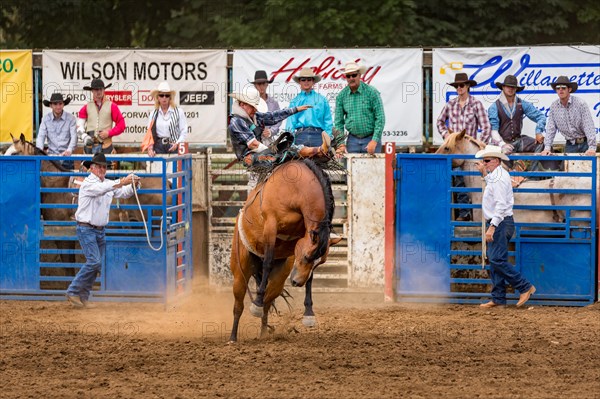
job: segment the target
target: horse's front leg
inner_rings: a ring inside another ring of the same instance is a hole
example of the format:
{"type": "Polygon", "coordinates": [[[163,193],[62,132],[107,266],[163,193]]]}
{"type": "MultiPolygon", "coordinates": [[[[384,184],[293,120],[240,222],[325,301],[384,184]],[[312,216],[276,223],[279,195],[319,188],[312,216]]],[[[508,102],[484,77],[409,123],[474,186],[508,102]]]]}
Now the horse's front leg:
{"type": "Polygon", "coordinates": [[[251,313],[257,317],[262,317],[264,313],[263,306],[264,308],[264,297],[271,270],[271,263],[273,259],[277,232],[277,222],[275,218],[268,218],[265,222],[263,229],[264,256],[262,266],[262,278],[258,288],[256,297],[253,302],[251,308],[251,313]]]}
{"type": "Polygon", "coordinates": [[[312,287],[313,275],[312,272],[306,283],[305,288],[305,296],[304,305],[305,309],[302,322],[304,326],[309,327],[314,327],[316,324],[316,318],[314,314],[313,308],[312,293],[312,287]]]}
{"type": "Polygon", "coordinates": [[[263,338],[267,336],[269,332],[273,332],[274,331],[274,327],[268,325],[268,314],[270,309],[272,305],[272,302],[265,303],[265,304],[263,308],[264,310],[261,320],[261,328],[260,337],[263,338]]]}

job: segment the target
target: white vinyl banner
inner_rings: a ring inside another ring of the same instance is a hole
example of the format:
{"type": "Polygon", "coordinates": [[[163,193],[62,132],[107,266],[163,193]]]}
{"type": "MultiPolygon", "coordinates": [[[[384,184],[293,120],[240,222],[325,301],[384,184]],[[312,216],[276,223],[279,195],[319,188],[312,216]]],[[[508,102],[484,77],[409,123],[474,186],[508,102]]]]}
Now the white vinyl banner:
{"type": "Polygon", "coordinates": [[[77,115],[82,106],[91,100],[91,92],[82,90],[84,86],[89,86],[92,80],[98,78],[111,85],[106,91],[106,96],[118,105],[127,124],[124,133],[113,138],[116,143],[140,143],[146,131],[149,117],[155,106],[150,94],[162,81],[167,81],[171,89],[176,91],[176,104],[184,110],[188,124],[187,142],[192,144],[209,145],[213,144],[222,145],[226,144],[227,96],[227,50],[43,50],[43,97],[48,100],[53,92],[60,92],[72,99],[71,103],[65,107],[67,111],[77,115]]]}
{"type": "MultiPolygon", "coordinates": [[[[551,104],[559,98],[550,85],[558,76],[565,75],[572,81],[578,83],[579,87],[574,95],[586,101],[589,106],[595,125],[597,136],[600,140],[600,46],[551,46],[547,47],[479,48],[433,49],[433,106],[434,144],[442,144],[442,139],[436,127],[436,121],[445,103],[456,96],[456,90],[446,83],[453,82],[456,73],[463,72],[479,84],[471,88],[470,93],[482,102],[486,109],[499,98],[500,90],[496,87],[495,82],[503,82],[507,74],[515,75],[520,86],[526,86],[517,96],[531,103],[547,116],[551,104]]],[[[535,137],[535,124],[525,117],[522,133],[535,137]]],[[[558,133],[554,143],[564,143],[564,137],[558,133]]]]}
{"type": "Polygon", "coordinates": [[[342,70],[347,62],[354,61],[368,68],[362,80],[380,91],[384,107],[386,121],[382,138],[382,142],[395,142],[401,145],[418,145],[422,143],[422,49],[303,49],[301,50],[236,50],[234,54],[232,91],[238,91],[250,86],[256,70],[265,70],[270,79],[275,79],[269,86],[267,93],[279,102],[280,108],[285,108],[300,91],[299,85],[291,79],[303,68],[308,67],[313,68],[314,72],[322,77],[321,81],[313,88],[328,99],[332,114],[335,115],[335,100],[337,95],[347,84],[342,70]]]}

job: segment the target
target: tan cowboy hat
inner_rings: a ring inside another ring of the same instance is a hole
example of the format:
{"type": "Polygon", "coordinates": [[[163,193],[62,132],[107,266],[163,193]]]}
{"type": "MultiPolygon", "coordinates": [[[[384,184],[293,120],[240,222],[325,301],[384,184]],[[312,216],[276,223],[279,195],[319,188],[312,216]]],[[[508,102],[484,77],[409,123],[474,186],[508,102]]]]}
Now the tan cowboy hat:
{"type": "Polygon", "coordinates": [[[493,145],[487,145],[484,149],[479,151],[475,154],[475,158],[482,158],[489,157],[500,158],[500,159],[505,161],[509,161],[509,160],[508,156],[503,153],[502,152],[501,147],[493,145]]]}
{"type": "Polygon", "coordinates": [[[300,74],[295,75],[293,78],[294,81],[299,84],[300,82],[299,78],[312,78],[314,79],[314,83],[317,83],[323,79],[320,76],[315,74],[312,68],[304,68],[298,73],[300,74]]]}
{"type": "Polygon", "coordinates": [[[354,72],[359,72],[362,76],[366,71],[367,70],[366,66],[360,66],[355,62],[347,62],[345,66],[341,71],[342,73],[346,74],[354,72]]]}
{"type": "Polygon", "coordinates": [[[501,91],[504,85],[505,86],[512,87],[516,88],[516,92],[521,92],[526,87],[522,86],[519,86],[518,83],[516,76],[512,75],[507,75],[505,78],[503,83],[497,82],[495,82],[496,87],[498,87],[501,91]]]}
{"type": "Polygon", "coordinates": [[[578,88],[578,84],[575,82],[571,82],[567,76],[559,76],[556,80],[555,82],[551,83],[551,87],[555,90],[557,85],[565,85],[571,88],[571,93],[572,93],[576,92],[578,88]]]}
{"type": "Polygon", "coordinates": [[[164,81],[159,84],[157,88],[151,91],[150,95],[152,98],[156,98],[156,95],[160,93],[167,93],[174,97],[175,93],[175,90],[172,90],[169,85],[168,82],[164,81]]]}
{"type": "Polygon", "coordinates": [[[448,84],[454,87],[457,87],[457,85],[463,83],[467,84],[471,87],[476,86],[477,84],[476,80],[469,79],[467,74],[465,73],[457,73],[455,76],[455,81],[448,84]]]}
{"type": "Polygon", "coordinates": [[[247,87],[243,92],[237,93],[232,93],[228,95],[233,98],[239,102],[245,103],[255,108],[258,112],[263,113],[268,112],[268,107],[265,101],[260,97],[260,93],[253,87],[247,87]]]}

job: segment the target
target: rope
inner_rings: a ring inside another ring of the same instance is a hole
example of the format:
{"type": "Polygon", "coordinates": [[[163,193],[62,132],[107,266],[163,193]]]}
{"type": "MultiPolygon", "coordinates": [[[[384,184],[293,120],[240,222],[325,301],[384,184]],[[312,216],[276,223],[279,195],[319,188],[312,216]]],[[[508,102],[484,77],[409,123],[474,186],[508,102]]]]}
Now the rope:
{"type": "Polygon", "coordinates": [[[158,248],[154,248],[151,243],[146,221],[143,212],[139,199],[137,191],[136,185],[132,183],[133,189],[138,207],[143,220],[145,233],[148,245],[152,250],[156,251],[160,251],[164,245],[163,228],[163,215],[160,219],[160,245],[158,248]]]}
{"type": "MultiPolygon", "coordinates": [[[[485,218],[483,210],[483,199],[482,202],[482,207],[481,212],[482,226],[481,230],[482,234],[482,249],[481,262],[482,270],[485,269],[485,263],[487,247],[486,239],[485,235],[486,231],[486,227],[485,218]]],[[[485,180],[486,179],[482,178],[482,200],[483,198],[483,194],[485,191],[486,185],[485,180]]]]}

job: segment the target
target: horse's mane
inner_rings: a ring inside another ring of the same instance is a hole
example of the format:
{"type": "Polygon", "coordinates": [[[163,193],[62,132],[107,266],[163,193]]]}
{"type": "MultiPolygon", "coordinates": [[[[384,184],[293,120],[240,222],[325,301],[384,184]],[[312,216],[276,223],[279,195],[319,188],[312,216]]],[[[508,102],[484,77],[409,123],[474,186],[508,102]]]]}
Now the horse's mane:
{"type": "Polygon", "coordinates": [[[325,202],[325,217],[319,222],[317,234],[318,236],[318,246],[314,253],[306,259],[311,262],[321,257],[326,253],[328,246],[335,204],[330,179],[323,169],[310,159],[303,159],[302,161],[313,173],[317,178],[322,188],[325,202]]]}
{"type": "MultiPolygon", "coordinates": [[[[59,161],[52,160],[48,161],[51,162],[59,171],[66,172],[70,172],[72,171],[64,167],[63,166],[59,161]]],[[[37,156],[41,155],[45,156],[49,155],[46,152],[40,149],[32,143],[30,142],[26,142],[34,148],[34,154],[37,156]]]]}

